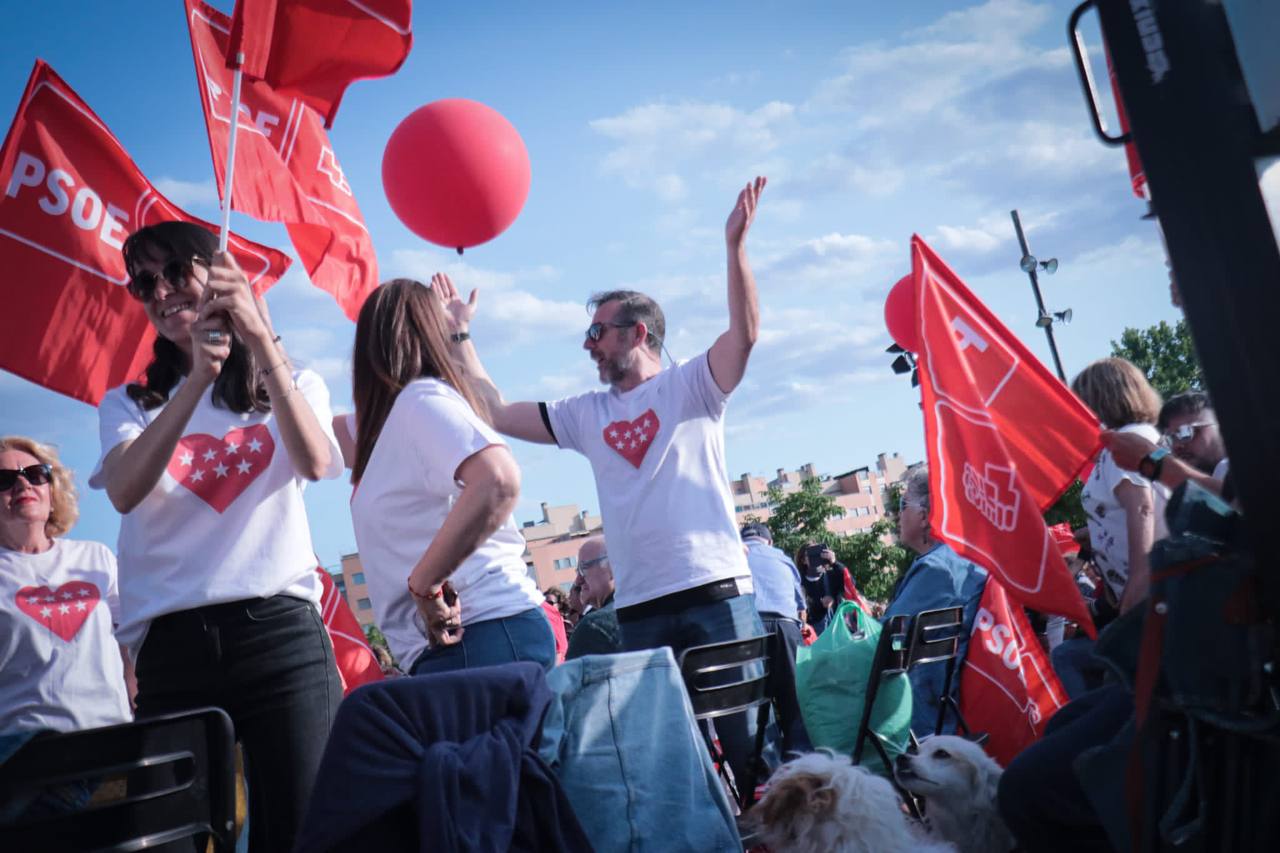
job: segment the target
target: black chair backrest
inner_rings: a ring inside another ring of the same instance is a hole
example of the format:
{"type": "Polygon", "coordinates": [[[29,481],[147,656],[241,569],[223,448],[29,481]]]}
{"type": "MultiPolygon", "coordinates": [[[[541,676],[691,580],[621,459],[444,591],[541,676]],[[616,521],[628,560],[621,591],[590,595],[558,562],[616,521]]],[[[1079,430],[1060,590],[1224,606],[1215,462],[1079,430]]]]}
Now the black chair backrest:
{"type": "MultiPolygon", "coordinates": [[[[852,759],[855,764],[860,763],[864,745],[869,735],[873,740],[879,753],[884,748],[874,741],[875,735],[870,729],[870,721],[881,683],[886,676],[898,675],[907,671],[910,663],[910,632],[912,616],[905,614],[887,618],[881,626],[881,631],[873,656],[864,697],[864,702],[858,727],[852,759]]],[[[882,754],[882,759],[888,767],[888,757],[882,754]]]]}
{"type": "Polygon", "coordinates": [[[769,660],[775,637],[771,635],[687,648],[679,655],[679,666],[696,718],[702,720],[737,713],[772,701],[769,660]],[[727,683],[717,683],[731,670],[741,670],[737,676],[731,676],[727,683]],[[754,671],[747,668],[753,664],[760,664],[754,671]]]}
{"type": "Polygon", "coordinates": [[[914,617],[906,664],[908,668],[920,664],[951,659],[956,656],[963,626],[963,607],[956,606],[921,612],[914,617]]]}
{"type": "Polygon", "coordinates": [[[82,784],[91,790],[124,781],[123,795],[117,799],[97,796],[83,808],[39,817],[19,817],[15,822],[0,826],[0,850],[114,851],[200,849],[192,839],[212,838],[214,851],[234,850],[235,777],[234,732],[230,718],[219,708],[205,708],[98,729],[36,736],[0,767],[0,803],[12,803],[54,786],[82,784]]]}

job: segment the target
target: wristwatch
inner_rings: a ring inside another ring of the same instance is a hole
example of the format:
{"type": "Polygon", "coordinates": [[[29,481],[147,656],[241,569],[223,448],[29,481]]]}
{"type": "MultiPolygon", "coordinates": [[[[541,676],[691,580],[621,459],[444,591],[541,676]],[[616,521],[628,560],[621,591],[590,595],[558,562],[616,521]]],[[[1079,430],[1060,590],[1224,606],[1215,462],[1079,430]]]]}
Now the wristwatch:
{"type": "Polygon", "coordinates": [[[1138,470],[1141,475],[1152,481],[1158,481],[1161,473],[1164,460],[1170,453],[1169,448],[1158,448],[1145,456],[1139,463],[1138,470]]]}
{"type": "Polygon", "coordinates": [[[471,337],[468,331],[451,333],[450,338],[454,343],[460,343],[470,339],[471,337]]]}

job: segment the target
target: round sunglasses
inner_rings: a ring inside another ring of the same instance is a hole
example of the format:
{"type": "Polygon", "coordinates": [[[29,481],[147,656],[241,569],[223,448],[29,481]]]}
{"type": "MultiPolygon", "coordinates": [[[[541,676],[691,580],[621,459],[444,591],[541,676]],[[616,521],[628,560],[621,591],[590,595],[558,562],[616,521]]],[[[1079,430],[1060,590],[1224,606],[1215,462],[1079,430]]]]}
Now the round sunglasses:
{"type": "Polygon", "coordinates": [[[193,275],[195,264],[208,268],[211,263],[198,255],[186,260],[174,259],[166,263],[159,273],[149,270],[141,271],[130,279],[127,288],[131,296],[144,303],[150,302],[160,281],[164,279],[173,289],[182,290],[187,288],[189,277],[193,275]]]}

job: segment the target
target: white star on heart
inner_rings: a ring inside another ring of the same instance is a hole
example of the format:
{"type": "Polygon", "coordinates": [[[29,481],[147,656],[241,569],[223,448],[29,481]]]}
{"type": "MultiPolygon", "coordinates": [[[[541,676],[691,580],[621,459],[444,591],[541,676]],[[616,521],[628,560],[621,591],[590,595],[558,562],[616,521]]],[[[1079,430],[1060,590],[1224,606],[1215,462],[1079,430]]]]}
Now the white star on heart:
{"type": "Polygon", "coordinates": [[[88,590],[82,588],[78,590],[77,595],[80,597],[87,597],[89,594],[88,590]]]}
{"type": "Polygon", "coordinates": [[[648,438],[647,434],[643,432],[637,432],[637,436],[640,442],[647,442],[648,438]]]}
{"type": "Polygon", "coordinates": [[[227,447],[226,455],[233,455],[238,452],[239,444],[235,442],[230,442],[227,447]]]}
{"type": "Polygon", "coordinates": [[[249,442],[248,447],[250,451],[255,453],[260,452],[262,445],[258,439],[254,438],[249,442]]]}
{"type": "Polygon", "coordinates": [[[70,606],[65,604],[61,604],[58,609],[60,614],[65,615],[70,612],[70,606]]]}
{"type": "Polygon", "coordinates": [[[186,452],[180,456],[180,463],[185,466],[190,466],[193,461],[193,456],[190,452],[186,452]]]}
{"type": "Polygon", "coordinates": [[[82,601],[78,601],[75,606],[77,611],[84,612],[87,608],[86,602],[82,601]]]}
{"type": "Polygon", "coordinates": [[[72,598],[72,594],[69,592],[63,592],[59,595],[62,599],[67,600],[72,598]]]}
{"type": "Polygon", "coordinates": [[[229,470],[224,464],[220,463],[214,468],[215,473],[218,478],[222,478],[226,476],[229,470]]]}
{"type": "Polygon", "coordinates": [[[46,618],[51,617],[52,613],[52,609],[47,607],[40,609],[41,615],[46,618]]]}
{"type": "Polygon", "coordinates": [[[248,474],[252,467],[246,460],[241,460],[236,466],[239,473],[243,475],[248,474]]]}
{"type": "Polygon", "coordinates": [[[204,453],[202,457],[204,461],[212,461],[216,456],[216,454],[211,448],[204,453]]]}
{"type": "Polygon", "coordinates": [[[204,470],[197,469],[191,476],[191,482],[199,482],[203,480],[204,476],[204,470]]]}
{"type": "Polygon", "coordinates": [[[620,441],[615,444],[615,447],[619,450],[623,449],[625,445],[625,442],[620,441]]]}
{"type": "Polygon", "coordinates": [[[611,430],[609,433],[610,438],[616,439],[618,437],[618,433],[617,430],[611,430]]]}

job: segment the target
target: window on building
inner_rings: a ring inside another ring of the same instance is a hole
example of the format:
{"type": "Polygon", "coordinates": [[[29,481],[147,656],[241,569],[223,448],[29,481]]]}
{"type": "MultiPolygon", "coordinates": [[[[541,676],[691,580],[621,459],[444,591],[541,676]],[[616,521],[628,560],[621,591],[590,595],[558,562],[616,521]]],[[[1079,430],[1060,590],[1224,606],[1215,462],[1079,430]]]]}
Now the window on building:
{"type": "Polygon", "coordinates": [[[352,580],[354,584],[361,585],[366,583],[365,576],[363,572],[357,572],[352,575],[352,580]]]}
{"type": "Polygon", "coordinates": [[[360,598],[357,603],[357,608],[360,610],[369,610],[372,608],[371,601],[367,598],[360,598]]]}

